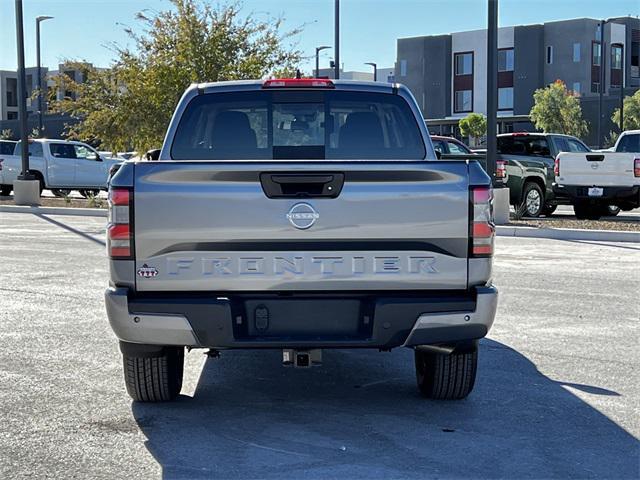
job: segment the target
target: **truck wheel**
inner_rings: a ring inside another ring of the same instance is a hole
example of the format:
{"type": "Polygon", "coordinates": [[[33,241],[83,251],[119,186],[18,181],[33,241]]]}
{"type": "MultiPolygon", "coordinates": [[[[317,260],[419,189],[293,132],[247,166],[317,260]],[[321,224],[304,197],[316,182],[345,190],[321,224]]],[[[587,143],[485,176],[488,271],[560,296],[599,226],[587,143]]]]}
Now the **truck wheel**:
{"type": "Polygon", "coordinates": [[[0,196],[9,196],[12,190],[12,186],[10,185],[3,185],[1,186],[0,187],[0,196]]]}
{"type": "Polygon", "coordinates": [[[127,391],[133,400],[143,402],[154,402],[169,401],[175,399],[180,392],[182,385],[184,365],[184,348],[166,347],[162,356],[153,357],[131,357],[123,354],[124,375],[127,391]]]}
{"type": "Polygon", "coordinates": [[[542,213],[544,216],[549,217],[556,211],[557,207],[557,205],[545,205],[542,213]]]}
{"type": "Polygon", "coordinates": [[[542,213],[544,206],[544,196],[541,188],[536,182],[527,182],[523,190],[522,202],[519,208],[523,216],[532,217],[539,217],[542,213]]]}
{"type": "Polygon", "coordinates": [[[96,189],[82,189],[78,191],[84,198],[95,197],[99,196],[100,190],[96,189]]]}
{"type": "Polygon", "coordinates": [[[422,395],[430,399],[448,400],[463,399],[471,392],[474,386],[477,368],[477,346],[471,351],[447,354],[442,354],[421,350],[417,346],[415,353],[416,374],[418,387],[422,395]]]}
{"type": "Polygon", "coordinates": [[[596,205],[592,205],[584,203],[578,203],[573,206],[575,215],[577,219],[584,220],[598,220],[604,215],[608,212],[608,206],[596,205]]]}
{"type": "Polygon", "coordinates": [[[63,197],[68,196],[71,192],[71,190],[69,189],[51,189],[51,192],[57,197],[63,197]]]}
{"type": "Polygon", "coordinates": [[[607,207],[607,211],[605,215],[606,216],[617,216],[620,212],[621,211],[620,207],[614,205],[610,205],[607,207]]]}
{"type": "Polygon", "coordinates": [[[40,185],[39,189],[39,193],[41,197],[43,191],[45,188],[45,182],[42,174],[38,171],[33,171],[35,172],[32,172],[36,180],[38,180],[40,185]]]}

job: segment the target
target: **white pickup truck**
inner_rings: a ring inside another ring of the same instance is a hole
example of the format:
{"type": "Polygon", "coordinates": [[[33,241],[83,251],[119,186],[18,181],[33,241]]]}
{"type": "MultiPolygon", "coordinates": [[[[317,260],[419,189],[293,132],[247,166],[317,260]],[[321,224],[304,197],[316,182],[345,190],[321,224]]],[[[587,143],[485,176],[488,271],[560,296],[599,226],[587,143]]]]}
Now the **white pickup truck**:
{"type": "MultiPolygon", "coordinates": [[[[46,139],[29,140],[30,171],[39,179],[41,191],[48,188],[56,193],[66,193],[70,190],[78,190],[86,196],[90,194],[97,194],[99,190],[106,190],[109,171],[112,165],[122,163],[122,159],[103,158],[95,149],[81,142],[46,139]]],[[[12,155],[0,155],[0,194],[4,196],[9,195],[13,188],[13,183],[20,174],[22,169],[21,158],[21,143],[17,142],[12,155]]]]}
{"type": "Polygon", "coordinates": [[[623,210],[630,210],[640,207],[640,130],[622,132],[612,152],[572,153],[560,153],[555,159],[555,183],[553,189],[556,194],[568,196],[574,207],[576,217],[580,219],[597,219],[606,215],[610,206],[616,206],[623,210]]]}

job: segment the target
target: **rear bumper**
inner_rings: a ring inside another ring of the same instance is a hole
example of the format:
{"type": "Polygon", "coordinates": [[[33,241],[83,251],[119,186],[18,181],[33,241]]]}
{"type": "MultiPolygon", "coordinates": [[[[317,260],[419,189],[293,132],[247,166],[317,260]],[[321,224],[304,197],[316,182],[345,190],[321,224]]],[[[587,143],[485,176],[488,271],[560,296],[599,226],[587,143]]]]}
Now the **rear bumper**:
{"type": "Polygon", "coordinates": [[[125,288],[108,288],[105,293],[107,315],[113,331],[122,342],[150,345],[170,345],[223,348],[351,348],[364,347],[385,349],[394,347],[463,342],[484,337],[492,326],[496,312],[498,295],[496,287],[476,287],[468,292],[432,292],[421,294],[412,293],[404,295],[395,292],[339,294],[300,294],[281,296],[270,293],[257,293],[228,296],[217,296],[213,294],[135,294],[125,288]],[[270,322],[263,319],[270,314],[274,315],[270,322]]]}
{"type": "Polygon", "coordinates": [[[603,196],[594,197],[588,196],[588,186],[563,185],[554,183],[553,188],[554,192],[558,195],[568,196],[571,200],[590,201],[600,202],[604,200],[614,203],[619,202],[631,203],[640,207],[640,186],[603,187],[603,196]]]}

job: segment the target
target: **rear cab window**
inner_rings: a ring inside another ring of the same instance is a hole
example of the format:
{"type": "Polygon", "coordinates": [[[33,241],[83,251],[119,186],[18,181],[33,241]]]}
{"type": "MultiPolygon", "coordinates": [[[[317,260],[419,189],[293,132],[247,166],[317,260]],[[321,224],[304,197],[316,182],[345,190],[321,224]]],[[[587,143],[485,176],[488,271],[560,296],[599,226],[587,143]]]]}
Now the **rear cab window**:
{"type": "Polygon", "coordinates": [[[316,160],[320,159],[373,160],[423,160],[426,155],[425,145],[417,121],[405,99],[395,94],[332,90],[259,90],[223,93],[208,93],[197,96],[188,104],[177,127],[170,150],[173,160],[247,160],[254,159],[277,160],[316,160]]]}
{"type": "Polygon", "coordinates": [[[541,136],[525,135],[509,135],[511,136],[498,137],[498,153],[501,154],[514,155],[547,157],[551,154],[547,138],[541,136]]]}
{"type": "Polygon", "coordinates": [[[15,143],[11,142],[4,142],[0,141],[0,154],[5,155],[12,155],[14,151],[15,147],[15,143]]]}
{"type": "MultiPolygon", "coordinates": [[[[29,142],[29,156],[38,157],[43,157],[43,148],[41,142],[29,142]]],[[[17,142],[14,151],[14,155],[19,156],[21,155],[21,142],[17,142]]]]}
{"type": "Polygon", "coordinates": [[[627,134],[622,137],[619,143],[616,152],[632,153],[640,153],[640,134],[627,134]]]}

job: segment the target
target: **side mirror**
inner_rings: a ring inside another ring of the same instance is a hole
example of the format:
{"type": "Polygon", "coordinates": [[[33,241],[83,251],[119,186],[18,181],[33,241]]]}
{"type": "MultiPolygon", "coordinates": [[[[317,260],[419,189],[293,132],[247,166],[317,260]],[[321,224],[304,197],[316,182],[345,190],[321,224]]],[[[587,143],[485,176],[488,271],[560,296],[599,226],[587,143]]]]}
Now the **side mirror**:
{"type": "Polygon", "coordinates": [[[157,161],[159,158],[161,150],[159,149],[153,149],[148,151],[147,151],[145,155],[145,159],[149,161],[157,161]]]}

